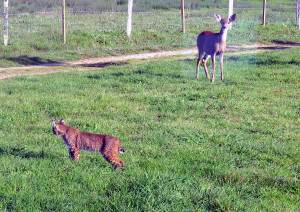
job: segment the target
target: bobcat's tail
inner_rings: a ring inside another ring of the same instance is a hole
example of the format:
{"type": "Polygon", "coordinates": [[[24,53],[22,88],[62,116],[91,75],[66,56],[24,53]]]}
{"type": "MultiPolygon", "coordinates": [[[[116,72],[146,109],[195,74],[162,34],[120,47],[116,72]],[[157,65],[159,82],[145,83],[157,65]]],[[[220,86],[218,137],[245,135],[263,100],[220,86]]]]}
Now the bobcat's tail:
{"type": "Polygon", "coordinates": [[[119,147],[118,152],[122,154],[126,152],[125,151],[122,147],[119,147]]]}

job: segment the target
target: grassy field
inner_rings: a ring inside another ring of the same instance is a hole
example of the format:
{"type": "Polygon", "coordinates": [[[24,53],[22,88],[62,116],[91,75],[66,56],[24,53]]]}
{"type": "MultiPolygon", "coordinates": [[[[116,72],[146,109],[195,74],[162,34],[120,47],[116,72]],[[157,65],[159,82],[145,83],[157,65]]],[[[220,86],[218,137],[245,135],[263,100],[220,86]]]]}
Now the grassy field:
{"type": "Polygon", "coordinates": [[[300,71],[299,48],[295,48],[252,55],[230,56],[225,57],[225,82],[220,82],[220,75],[218,70],[215,84],[211,84],[204,76],[203,70],[199,81],[195,80],[195,60],[171,60],[107,67],[103,69],[86,72],[59,73],[40,76],[17,77],[0,81],[0,210],[31,211],[35,210],[116,211],[296,211],[300,208],[299,201],[300,186],[299,181],[299,87],[300,71]],[[98,153],[82,152],[79,163],[68,160],[68,151],[62,139],[55,137],[51,131],[51,119],[65,118],[66,123],[83,131],[111,134],[120,138],[126,153],[119,157],[125,162],[125,168],[114,170],[98,153]]]}
{"type": "MultiPolygon", "coordinates": [[[[19,16],[10,16],[9,23],[9,46],[0,45],[0,67],[5,67],[38,64],[57,61],[64,61],[90,57],[127,54],[141,52],[190,48],[196,48],[196,40],[197,36],[201,31],[208,30],[216,32],[220,31],[220,26],[213,17],[213,13],[218,13],[225,17],[227,13],[227,9],[211,8],[204,8],[200,10],[186,10],[186,34],[181,34],[181,20],[179,10],[163,11],[152,11],[148,13],[135,13],[133,16],[133,28],[131,40],[127,37],[126,33],[127,13],[105,13],[87,14],[67,12],[67,45],[62,45],[61,21],[60,12],[56,13],[36,14],[27,14],[19,16]]],[[[228,36],[228,45],[235,45],[265,43],[300,42],[300,31],[295,25],[295,10],[268,10],[267,23],[266,27],[261,27],[261,10],[254,10],[236,9],[237,18],[228,36]]],[[[0,19],[0,25],[2,25],[3,19],[0,19]]],[[[0,38],[3,32],[0,29],[0,38]]]]}

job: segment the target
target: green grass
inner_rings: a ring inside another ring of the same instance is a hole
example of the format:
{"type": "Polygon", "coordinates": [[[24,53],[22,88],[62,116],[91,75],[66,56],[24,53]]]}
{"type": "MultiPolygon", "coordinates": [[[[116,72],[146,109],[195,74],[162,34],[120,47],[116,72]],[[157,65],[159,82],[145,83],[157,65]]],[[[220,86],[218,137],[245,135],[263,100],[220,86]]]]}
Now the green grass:
{"type": "Polygon", "coordinates": [[[299,48],[269,52],[256,55],[226,56],[224,65],[225,73],[225,81],[221,82],[218,68],[216,81],[213,85],[205,78],[202,70],[200,80],[195,80],[196,60],[169,60],[136,65],[114,66],[87,72],[60,73],[38,76],[17,77],[0,81],[0,210],[20,210],[95,211],[253,211],[297,211],[299,207],[299,89],[299,48]],[[120,156],[126,167],[122,170],[113,170],[99,153],[82,152],[79,163],[68,160],[68,151],[62,139],[55,137],[51,131],[52,119],[64,118],[66,123],[83,131],[111,134],[120,138],[126,153],[120,156]]]}

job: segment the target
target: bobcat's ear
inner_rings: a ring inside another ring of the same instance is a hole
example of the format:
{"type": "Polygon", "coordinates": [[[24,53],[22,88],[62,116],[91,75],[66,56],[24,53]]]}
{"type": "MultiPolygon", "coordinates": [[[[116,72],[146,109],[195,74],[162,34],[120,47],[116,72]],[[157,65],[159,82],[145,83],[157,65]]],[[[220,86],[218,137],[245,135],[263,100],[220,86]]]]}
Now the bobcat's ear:
{"type": "Polygon", "coordinates": [[[65,122],[63,118],[62,120],[61,118],[60,123],[64,124],[65,122]]]}
{"type": "Polygon", "coordinates": [[[52,120],[53,127],[56,127],[56,122],[55,124],[54,120],[52,120]]]}

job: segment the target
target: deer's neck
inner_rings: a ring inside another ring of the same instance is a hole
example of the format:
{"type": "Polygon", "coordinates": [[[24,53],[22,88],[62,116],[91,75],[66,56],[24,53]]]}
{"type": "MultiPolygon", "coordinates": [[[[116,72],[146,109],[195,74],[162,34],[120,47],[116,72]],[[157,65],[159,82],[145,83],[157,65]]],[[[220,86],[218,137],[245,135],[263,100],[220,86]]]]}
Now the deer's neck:
{"type": "Polygon", "coordinates": [[[229,29],[225,28],[222,27],[220,31],[221,40],[222,42],[226,42],[227,38],[227,34],[228,30],[229,29]]]}

